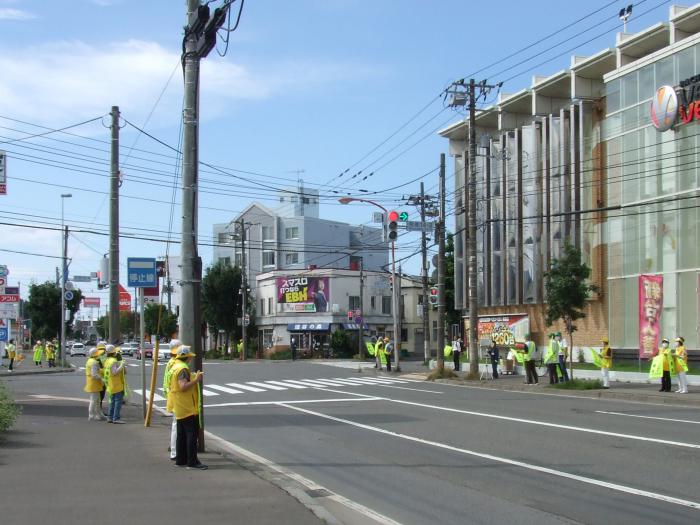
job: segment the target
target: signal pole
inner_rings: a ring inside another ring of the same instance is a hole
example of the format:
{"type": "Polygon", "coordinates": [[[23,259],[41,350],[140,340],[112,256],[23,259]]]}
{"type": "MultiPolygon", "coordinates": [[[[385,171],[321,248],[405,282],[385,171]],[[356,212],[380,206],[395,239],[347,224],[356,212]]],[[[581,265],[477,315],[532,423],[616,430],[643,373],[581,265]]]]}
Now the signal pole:
{"type": "Polygon", "coordinates": [[[245,246],[246,236],[245,223],[243,218],[241,218],[239,223],[241,244],[242,279],[241,280],[241,309],[242,351],[239,357],[241,361],[245,361],[247,354],[247,327],[245,323],[245,319],[247,312],[247,299],[248,301],[247,289],[248,285],[247,280],[247,264],[245,246]]]}
{"type": "Polygon", "coordinates": [[[120,338],[119,313],[119,191],[120,181],[119,158],[119,120],[120,112],[118,106],[113,106],[111,110],[112,121],[111,126],[111,166],[110,189],[110,243],[109,264],[110,270],[109,282],[110,286],[109,295],[109,342],[116,345],[120,338]]]}

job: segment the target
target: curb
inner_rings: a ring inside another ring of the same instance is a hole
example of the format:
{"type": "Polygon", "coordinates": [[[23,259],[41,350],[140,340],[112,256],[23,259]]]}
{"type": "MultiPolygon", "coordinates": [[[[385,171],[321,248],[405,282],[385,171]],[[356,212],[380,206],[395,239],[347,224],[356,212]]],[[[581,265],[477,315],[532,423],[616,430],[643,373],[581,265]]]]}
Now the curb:
{"type": "Polygon", "coordinates": [[[77,370],[74,368],[53,368],[51,369],[44,369],[28,371],[19,371],[15,370],[11,373],[8,371],[4,371],[0,376],[5,377],[10,377],[32,375],[54,374],[63,373],[72,373],[77,370]]]}

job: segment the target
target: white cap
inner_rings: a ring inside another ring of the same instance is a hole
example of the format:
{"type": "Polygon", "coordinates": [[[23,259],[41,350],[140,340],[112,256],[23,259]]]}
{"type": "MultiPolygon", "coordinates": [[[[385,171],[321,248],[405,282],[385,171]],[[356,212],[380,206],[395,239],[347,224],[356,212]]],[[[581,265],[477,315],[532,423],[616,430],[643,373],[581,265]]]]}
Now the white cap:
{"type": "Polygon", "coordinates": [[[172,339],[169,344],[170,344],[170,346],[171,350],[175,349],[181,346],[182,346],[183,343],[178,339],[172,339]]]}
{"type": "Polygon", "coordinates": [[[98,351],[96,347],[93,347],[89,349],[88,353],[88,357],[94,357],[98,351]]]}
{"type": "Polygon", "coordinates": [[[115,346],[111,344],[107,344],[105,347],[105,350],[107,354],[115,352],[115,346]]]}

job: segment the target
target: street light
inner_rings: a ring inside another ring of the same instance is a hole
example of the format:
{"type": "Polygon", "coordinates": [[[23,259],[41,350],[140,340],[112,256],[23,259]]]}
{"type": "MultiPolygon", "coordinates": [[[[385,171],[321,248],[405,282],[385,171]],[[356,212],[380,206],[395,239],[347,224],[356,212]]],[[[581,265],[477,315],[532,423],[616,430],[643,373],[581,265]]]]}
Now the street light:
{"type": "Polygon", "coordinates": [[[66,198],[71,198],[73,194],[68,193],[64,194],[60,194],[61,200],[61,226],[62,264],[61,287],[61,314],[60,346],[59,361],[63,367],[66,354],[65,350],[66,338],[65,301],[67,270],[66,252],[67,250],[67,237],[64,225],[64,203],[66,198]]]}
{"type": "MultiPolygon", "coordinates": [[[[394,355],[395,371],[400,372],[399,359],[399,352],[398,343],[399,339],[398,318],[398,303],[396,295],[398,289],[398,285],[396,281],[395,254],[395,240],[392,238],[391,243],[392,284],[393,288],[392,293],[392,312],[393,322],[394,344],[394,355]]],[[[373,205],[381,209],[387,217],[389,211],[383,206],[371,200],[362,198],[350,197],[342,197],[337,200],[342,204],[348,204],[352,202],[361,202],[373,205]]]]}

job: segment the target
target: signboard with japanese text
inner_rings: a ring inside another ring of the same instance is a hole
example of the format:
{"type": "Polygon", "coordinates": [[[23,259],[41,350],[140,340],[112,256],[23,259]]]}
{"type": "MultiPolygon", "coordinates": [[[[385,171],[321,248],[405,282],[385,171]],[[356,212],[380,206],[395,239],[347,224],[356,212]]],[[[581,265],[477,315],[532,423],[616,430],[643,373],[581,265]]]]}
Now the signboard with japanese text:
{"type": "MultiPolygon", "coordinates": [[[[516,340],[524,340],[525,335],[529,333],[530,329],[530,324],[528,314],[505,314],[501,315],[478,316],[478,328],[477,341],[495,341],[498,346],[510,346],[514,345],[516,340]]],[[[469,320],[464,318],[465,334],[468,334],[469,328],[469,320]]],[[[468,340],[468,335],[465,335],[465,340],[468,340]]]]}
{"type": "MultiPolygon", "coordinates": [[[[0,302],[0,318],[5,319],[19,319],[19,302],[0,302]]],[[[1,297],[5,296],[0,296],[1,297]]]]}
{"type": "Polygon", "coordinates": [[[281,277],[276,279],[276,283],[278,303],[282,312],[312,313],[329,311],[330,294],[329,277],[291,276],[293,277],[281,277]]]}
{"type": "Polygon", "coordinates": [[[131,294],[119,283],[119,311],[131,311],[131,294]]]}
{"type": "Polygon", "coordinates": [[[127,258],[127,269],[128,287],[136,287],[149,288],[157,286],[156,263],[155,258],[127,258]]]}
{"type": "Polygon", "coordinates": [[[7,164],[7,159],[5,151],[0,150],[0,195],[7,195],[7,172],[6,168],[7,164]]]}
{"type": "Polygon", "coordinates": [[[640,275],[638,287],[639,307],[639,354],[640,358],[649,358],[655,355],[658,351],[660,332],[660,322],[663,305],[663,275],[640,275]]]}
{"type": "Polygon", "coordinates": [[[99,308],[100,306],[100,298],[98,297],[84,297],[83,300],[83,306],[87,308],[99,308]]]}

